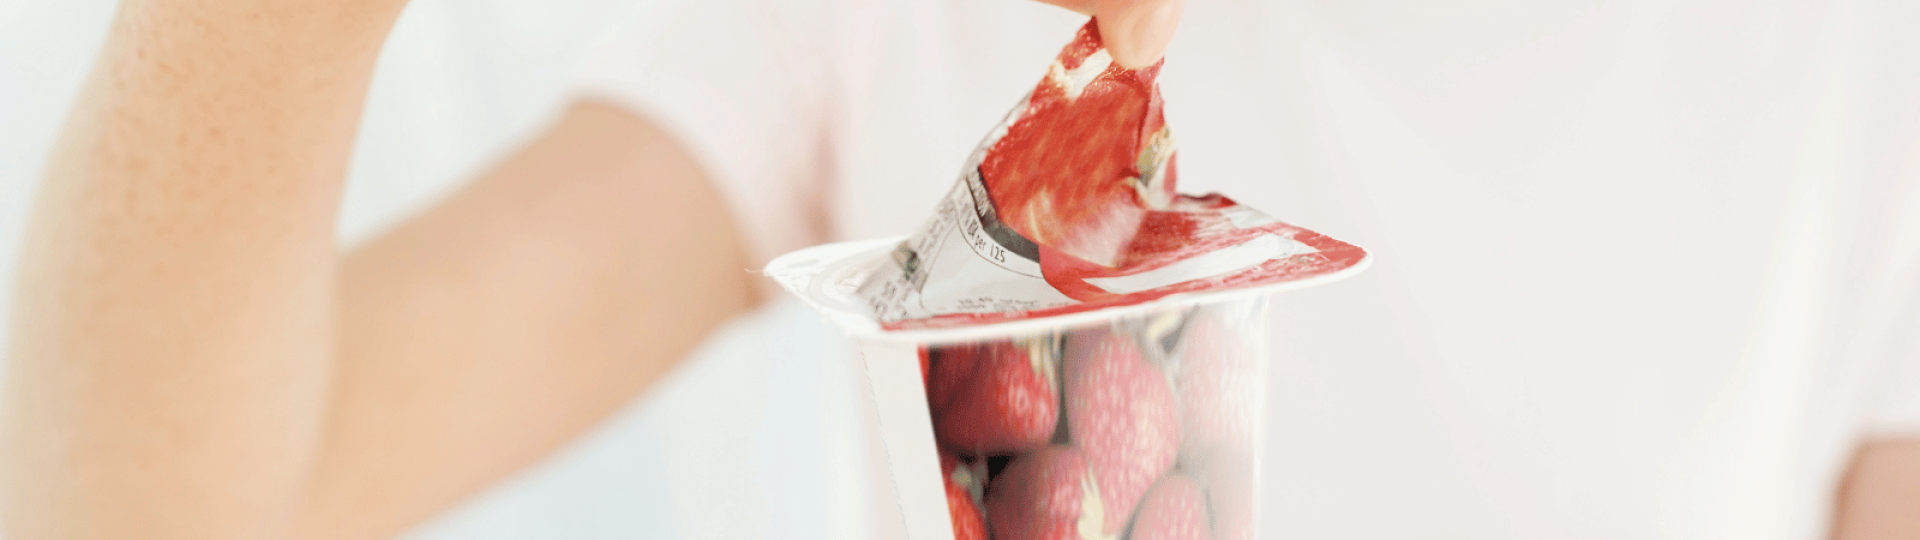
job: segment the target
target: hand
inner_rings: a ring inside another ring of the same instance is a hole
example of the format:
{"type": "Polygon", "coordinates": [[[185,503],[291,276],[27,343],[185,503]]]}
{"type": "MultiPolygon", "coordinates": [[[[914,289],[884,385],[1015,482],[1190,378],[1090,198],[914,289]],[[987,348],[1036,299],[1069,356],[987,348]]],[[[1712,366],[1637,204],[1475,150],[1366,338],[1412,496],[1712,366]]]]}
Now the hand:
{"type": "Polygon", "coordinates": [[[1161,59],[1178,24],[1185,0],[1039,0],[1043,2],[1097,17],[1102,40],[1113,59],[1123,67],[1134,69],[1150,66],[1161,59]]]}

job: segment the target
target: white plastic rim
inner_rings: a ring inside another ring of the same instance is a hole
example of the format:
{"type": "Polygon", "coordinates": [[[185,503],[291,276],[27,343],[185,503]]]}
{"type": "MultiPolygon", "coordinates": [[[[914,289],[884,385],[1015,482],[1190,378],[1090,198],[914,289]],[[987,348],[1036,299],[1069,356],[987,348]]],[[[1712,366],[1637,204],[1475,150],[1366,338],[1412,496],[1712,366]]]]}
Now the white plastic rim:
{"type": "Polygon", "coordinates": [[[1370,252],[1353,265],[1337,271],[1296,280],[1249,287],[1171,295],[1135,304],[1049,316],[963,326],[887,331],[856,295],[857,288],[870,274],[891,261],[886,255],[906,237],[901,237],[824,244],[799,250],[780,256],[769,263],[764,272],[789,292],[798,296],[852,336],[863,341],[880,342],[937,343],[980,340],[1041,331],[1053,328],[1079,326],[1181,305],[1220,302],[1317,286],[1345,279],[1361,272],[1371,265],[1373,257],[1370,252]]]}

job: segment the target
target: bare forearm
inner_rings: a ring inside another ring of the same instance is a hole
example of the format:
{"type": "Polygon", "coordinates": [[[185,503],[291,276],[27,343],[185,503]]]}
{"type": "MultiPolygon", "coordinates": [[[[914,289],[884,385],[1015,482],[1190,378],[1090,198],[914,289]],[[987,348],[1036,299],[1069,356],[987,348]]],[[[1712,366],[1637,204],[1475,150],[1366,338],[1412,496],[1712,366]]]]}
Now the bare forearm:
{"type": "Polygon", "coordinates": [[[0,456],[0,510],[10,538],[268,538],[279,536],[298,500],[316,443],[330,358],[334,214],[349,148],[376,51],[399,6],[397,2],[202,2],[127,1],[56,150],[36,202],[18,284],[0,456]]]}
{"type": "Polygon", "coordinates": [[[1839,488],[1832,536],[1834,540],[1886,540],[1920,538],[1920,438],[1900,438],[1868,441],[1861,446],[1839,488]]]}
{"type": "Polygon", "coordinates": [[[338,361],[328,431],[303,534],[330,540],[387,538],[542,457],[603,419],[652,384],[723,321],[753,305],[752,275],[727,207],[692,157],[652,124],[609,105],[587,102],[573,105],[544,133],[449,198],[346,256],[342,267],[338,361]]]}

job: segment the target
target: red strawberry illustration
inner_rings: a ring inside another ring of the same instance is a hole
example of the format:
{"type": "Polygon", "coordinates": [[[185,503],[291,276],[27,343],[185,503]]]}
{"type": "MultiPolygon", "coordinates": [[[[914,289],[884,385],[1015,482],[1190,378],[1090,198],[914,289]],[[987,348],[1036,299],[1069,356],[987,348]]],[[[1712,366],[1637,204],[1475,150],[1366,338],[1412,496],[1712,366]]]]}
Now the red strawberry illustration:
{"type": "Polygon", "coordinates": [[[989,524],[995,540],[1114,540],[1118,536],[1103,531],[1107,517],[1097,484],[1079,450],[1068,446],[1055,445],[1015,458],[994,480],[987,494],[987,511],[990,518],[989,524]]]}
{"type": "Polygon", "coordinates": [[[923,386],[929,385],[930,381],[930,360],[928,347],[918,347],[917,354],[920,367],[920,372],[923,378],[923,386]]]}
{"type": "Polygon", "coordinates": [[[1103,329],[1086,329],[1070,334],[1064,362],[1067,427],[1072,443],[1084,452],[1108,511],[1103,532],[1119,533],[1146,490],[1173,465],[1180,442],[1180,429],[1173,392],[1163,372],[1145,360],[1132,337],[1103,329]]]}
{"type": "Polygon", "coordinates": [[[965,489],[949,481],[946,485],[946,493],[955,540],[984,540],[988,539],[984,519],[978,506],[965,489]]]}
{"type": "Polygon", "coordinates": [[[1251,452],[1257,435],[1264,379],[1262,360],[1241,344],[1245,341],[1215,312],[1201,311],[1188,321],[1174,354],[1178,367],[1177,385],[1182,411],[1183,436],[1180,462],[1183,468],[1195,471],[1203,458],[1223,449],[1251,452]]]}
{"type": "Polygon", "coordinates": [[[1040,338],[1007,340],[942,346],[932,349],[929,394],[936,437],[948,447],[969,455],[1006,455],[1042,447],[1051,439],[1058,420],[1058,392],[1056,388],[1056,350],[1051,339],[1040,338]]]}
{"type": "Polygon", "coordinates": [[[975,344],[961,344],[922,347],[922,359],[925,365],[927,395],[930,409],[936,414],[945,407],[955,388],[969,387],[975,362],[980,355],[976,350],[979,346],[975,344]]]}
{"type": "Polygon", "coordinates": [[[990,150],[980,166],[981,176],[1004,223],[1039,245],[1052,247],[1067,255],[1109,267],[1119,266],[1133,237],[1151,206],[1163,205],[1173,197],[1173,168],[1169,162],[1173,148],[1165,130],[1156,79],[1159,66],[1130,71],[1113,63],[1101,45],[1096,25],[1090,21],[1056,59],[1047,78],[1034,89],[1022,114],[990,150]]]}
{"type": "Polygon", "coordinates": [[[1134,520],[1129,540],[1207,540],[1210,536],[1208,515],[1199,485],[1183,475],[1173,474],[1160,479],[1147,493],[1134,520]]]}
{"type": "MultiPolygon", "coordinates": [[[[979,164],[978,171],[1000,222],[1034,243],[1044,279],[1065,295],[1083,301],[1111,300],[1137,291],[1110,291],[1085,280],[1135,274],[1243,242],[1266,232],[1258,228],[1237,226],[1226,212],[1237,204],[1219,194],[1196,197],[1176,194],[1177,162],[1175,143],[1165,123],[1157,80],[1159,64],[1131,71],[1112,63],[1102,45],[1096,24],[1089,22],[1062,52],[979,164]]],[[[1213,278],[1195,274],[1192,279],[1213,278]]]]}
{"type": "Polygon", "coordinates": [[[945,481],[945,488],[955,540],[986,540],[988,536],[980,505],[984,476],[979,468],[960,460],[955,456],[944,452],[940,455],[945,481]]]}

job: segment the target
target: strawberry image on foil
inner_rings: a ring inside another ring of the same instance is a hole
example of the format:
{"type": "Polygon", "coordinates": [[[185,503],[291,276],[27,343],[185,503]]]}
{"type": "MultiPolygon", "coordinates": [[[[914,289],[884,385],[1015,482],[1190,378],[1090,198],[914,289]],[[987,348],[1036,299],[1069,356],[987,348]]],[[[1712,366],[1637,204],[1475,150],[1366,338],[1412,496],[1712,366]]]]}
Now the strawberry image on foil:
{"type": "Polygon", "coordinates": [[[1104,532],[1116,533],[1124,529],[1129,516],[1149,487],[1173,466],[1180,443],[1181,432],[1173,390],[1163,371],[1146,360],[1133,337],[1101,328],[1081,329],[1069,335],[1063,364],[1066,422],[1071,442],[1082,451],[1096,479],[1107,512],[1104,532]]]}
{"type": "Polygon", "coordinates": [[[1054,445],[1016,458],[993,480],[987,493],[987,512],[994,540],[1112,540],[1119,536],[1105,531],[1108,515],[1095,479],[1080,450],[1068,446],[1054,445]]]}
{"type": "Polygon", "coordinates": [[[930,349],[928,391],[936,438],[947,447],[968,455],[1009,455],[1046,446],[1052,437],[1058,422],[1057,362],[1054,341],[1046,338],[1019,338],[984,342],[937,346],[930,349]]]}
{"type": "MultiPolygon", "coordinates": [[[[1103,45],[1097,23],[1088,21],[1054,59],[1046,73],[969,154],[954,184],[915,233],[887,247],[873,246],[859,254],[861,273],[834,286],[849,286],[860,299],[857,316],[872,316],[884,330],[938,329],[1098,311],[1106,308],[1137,305],[1179,294],[1247,290],[1357,271],[1367,259],[1363,249],[1276,219],[1219,194],[1179,194],[1177,145],[1163,113],[1159,63],[1134,70],[1115,64],[1103,45]]],[[[822,260],[796,258],[788,261],[796,271],[822,260]]]]}
{"type": "Polygon", "coordinates": [[[1129,540],[1206,540],[1210,538],[1210,526],[1204,499],[1199,485],[1184,475],[1172,474],[1163,478],[1152,487],[1143,500],[1132,524],[1129,540]]]}
{"type": "Polygon", "coordinates": [[[953,527],[955,540],[986,540],[988,536],[985,522],[980,503],[983,492],[984,470],[943,451],[940,457],[949,512],[953,527]]]}
{"type": "Polygon", "coordinates": [[[1197,197],[1176,194],[1176,147],[1162,115],[1162,98],[1156,82],[1161,64],[1130,70],[1115,64],[1102,45],[1096,24],[1090,21],[1058,56],[1047,75],[1010,119],[1004,134],[991,145],[977,168],[999,221],[1035,245],[1044,279],[1065,295],[1081,301],[1111,300],[1138,291],[1110,290],[1085,280],[1136,274],[1241,243],[1266,233],[1264,229],[1237,224],[1228,214],[1238,204],[1217,194],[1197,197]]]}
{"type": "Polygon", "coordinates": [[[1160,65],[1133,71],[1117,66],[1101,45],[1096,24],[1089,22],[1061,53],[1046,77],[1028,98],[1028,106],[981,163],[982,179],[993,197],[1002,219],[1018,232],[1065,255],[1113,268],[1124,264],[1133,235],[1145,219],[1151,205],[1163,205],[1173,198],[1172,144],[1160,111],[1160,95],[1154,83],[1160,65]]]}

